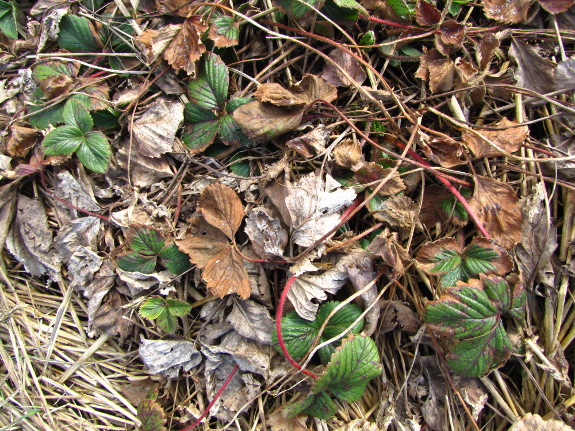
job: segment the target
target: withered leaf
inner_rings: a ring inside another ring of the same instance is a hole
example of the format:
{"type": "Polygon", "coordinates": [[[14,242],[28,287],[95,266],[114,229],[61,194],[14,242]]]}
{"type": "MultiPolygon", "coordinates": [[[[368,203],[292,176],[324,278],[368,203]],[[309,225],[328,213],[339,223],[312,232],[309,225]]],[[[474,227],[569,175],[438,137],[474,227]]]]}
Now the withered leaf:
{"type": "MultiPolygon", "coordinates": [[[[419,225],[418,212],[418,206],[412,199],[407,196],[401,195],[395,195],[386,200],[383,203],[382,207],[376,210],[372,213],[373,217],[377,220],[386,222],[390,225],[399,227],[405,229],[410,229],[415,224],[419,225]]],[[[367,206],[372,210],[371,209],[370,205],[367,206]]]]}
{"type": "Polygon", "coordinates": [[[381,187],[378,193],[381,196],[393,196],[405,190],[405,185],[397,171],[393,172],[391,168],[384,168],[380,165],[374,162],[365,162],[355,173],[355,179],[361,184],[370,184],[374,188],[379,185],[380,181],[385,179],[385,185],[381,187]]]}
{"type": "Polygon", "coordinates": [[[461,214],[457,211],[455,207],[458,203],[450,192],[443,186],[436,184],[426,187],[424,192],[421,209],[419,216],[422,223],[428,227],[432,227],[435,223],[445,223],[449,222],[459,226],[465,226],[468,222],[468,218],[460,218],[461,214]],[[452,201],[445,209],[443,204],[452,201]]]}
{"type": "Polygon", "coordinates": [[[253,95],[260,102],[267,102],[273,105],[283,107],[304,107],[308,102],[306,98],[302,98],[291,91],[276,83],[266,83],[259,86],[253,95]]]}
{"type": "Polygon", "coordinates": [[[184,105],[180,102],[176,100],[171,100],[165,97],[160,97],[150,105],[150,107],[133,123],[133,136],[139,152],[148,157],[159,158],[164,153],[173,151],[173,147],[176,133],[184,118],[184,105]]]}
{"type": "Polygon", "coordinates": [[[267,345],[272,345],[272,340],[271,336],[274,326],[274,321],[270,316],[268,307],[258,304],[251,300],[242,300],[236,299],[230,312],[226,319],[242,337],[267,345]]]}
{"type": "Polygon", "coordinates": [[[239,23],[234,20],[233,17],[227,16],[220,16],[212,20],[208,36],[214,43],[215,47],[229,47],[237,45],[239,41],[238,39],[239,31],[239,23]]]}
{"type": "Polygon", "coordinates": [[[240,199],[232,188],[218,183],[214,183],[206,188],[202,193],[198,202],[198,209],[205,218],[208,223],[222,231],[228,238],[232,240],[244,217],[244,209],[240,199]]]}
{"type": "Polygon", "coordinates": [[[525,416],[515,421],[508,431],[538,431],[542,430],[551,431],[571,431],[574,429],[561,421],[555,420],[545,420],[538,414],[527,413],[525,416]]]}
{"type": "Polygon", "coordinates": [[[233,113],[233,118],[238,124],[246,135],[252,139],[270,139],[295,129],[299,126],[303,117],[303,109],[284,109],[267,103],[253,102],[239,106],[233,113]]]}
{"type": "Polygon", "coordinates": [[[304,135],[288,140],[285,144],[287,147],[292,149],[301,155],[306,158],[311,158],[324,152],[330,136],[329,130],[322,124],[320,125],[304,135]]]}
{"type": "Polygon", "coordinates": [[[391,232],[387,227],[382,232],[377,235],[369,245],[368,250],[372,253],[381,257],[386,265],[390,268],[390,278],[396,278],[405,274],[405,267],[410,261],[410,256],[406,249],[401,246],[398,233],[396,232],[391,232]]]}
{"type": "Polygon", "coordinates": [[[350,139],[346,139],[342,141],[334,148],[333,152],[337,164],[345,168],[356,171],[364,164],[365,160],[363,154],[361,145],[357,142],[350,139]]]}
{"type": "Polygon", "coordinates": [[[337,97],[337,91],[336,87],[317,76],[308,74],[303,77],[301,81],[293,85],[290,89],[293,93],[305,99],[310,104],[317,100],[323,100],[329,102],[333,102],[337,97]]]}
{"type": "Polygon", "coordinates": [[[137,417],[141,423],[141,431],[165,431],[166,429],[164,426],[166,422],[166,419],[164,411],[160,404],[150,399],[144,399],[139,404],[137,408],[137,417]]]}
{"type": "Polygon", "coordinates": [[[543,7],[542,8],[551,13],[556,14],[565,12],[571,8],[575,4],[575,0],[539,0],[539,4],[543,7]]]}
{"type": "Polygon", "coordinates": [[[394,329],[398,326],[403,331],[410,335],[415,335],[421,326],[422,322],[418,313],[414,311],[401,301],[393,301],[385,300],[377,304],[381,307],[382,320],[379,333],[382,334],[390,331],[394,329]]]}
{"type": "Polygon", "coordinates": [[[430,160],[444,167],[449,168],[465,163],[465,160],[463,156],[463,147],[456,141],[451,139],[431,138],[427,135],[422,134],[422,150],[430,160]]]}
{"type": "Polygon", "coordinates": [[[282,227],[279,219],[273,217],[271,210],[266,207],[255,207],[250,211],[246,220],[246,224],[245,231],[251,240],[254,251],[263,259],[272,260],[277,257],[281,257],[288,242],[288,235],[286,230],[282,227]]]}
{"type": "Polygon", "coordinates": [[[147,29],[141,34],[133,38],[135,44],[145,57],[147,64],[149,65],[156,61],[159,56],[164,52],[181,28],[181,25],[171,24],[158,30],[152,29],[147,29]]]}
{"type": "MultiPolygon", "coordinates": [[[[489,126],[497,128],[508,128],[504,130],[478,130],[479,133],[492,142],[504,151],[508,153],[512,153],[519,150],[521,146],[524,142],[529,132],[528,126],[512,127],[518,125],[518,123],[505,118],[500,121],[489,126]]],[[[502,152],[471,132],[465,131],[462,136],[463,143],[471,150],[475,157],[496,157],[502,155],[502,152]]]]}
{"type": "Polygon", "coordinates": [[[188,0],[154,0],[155,5],[156,9],[159,14],[164,14],[178,16],[186,18],[192,13],[197,6],[196,2],[188,0]]]}
{"type": "Polygon", "coordinates": [[[329,53],[329,56],[332,61],[327,63],[320,75],[327,82],[337,87],[348,87],[352,85],[361,85],[367,77],[362,65],[357,59],[341,49],[336,48],[329,53]],[[349,78],[341,71],[336,66],[336,64],[344,70],[349,77],[349,78]]]}
{"type": "Polygon", "coordinates": [[[29,128],[16,125],[11,125],[9,131],[9,135],[6,144],[6,148],[8,155],[16,157],[26,157],[32,147],[34,146],[38,139],[39,135],[37,129],[29,128]]]}
{"type": "Polygon", "coordinates": [[[186,372],[199,365],[202,361],[202,355],[196,348],[193,341],[159,340],[151,340],[143,339],[138,350],[139,356],[152,374],[158,374],[168,378],[177,378],[181,369],[186,372]]]}
{"type": "Polygon", "coordinates": [[[288,415],[284,408],[279,408],[272,413],[271,413],[267,419],[269,425],[272,431],[308,431],[308,427],[306,425],[306,415],[299,415],[292,417],[288,415]]]}
{"type": "Polygon", "coordinates": [[[181,251],[189,255],[191,262],[202,269],[207,263],[210,260],[229,244],[228,240],[222,231],[214,227],[210,224],[206,222],[202,216],[198,214],[194,214],[190,219],[188,228],[186,232],[186,236],[182,239],[176,239],[176,244],[181,251]]]}
{"type": "Polygon", "coordinates": [[[523,222],[523,217],[517,195],[513,188],[508,184],[482,176],[474,176],[475,188],[474,193],[469,203],[488,232],[497,242],[507,249],[512,248],[521,238],[521,230],[523,222]]]}
{"type": "Polygon", "coordinates": [[[551,62],[541,57],[533,47],[519,40],[513,39],[509,52],[510,57],[514,58],[517,64],[517,69],[515,75],[517,81],[517,85],[537,92],[543,94],[551,92],[555,90],[555,69],[551,62]]]}
{"type": "Polygon", "coordinates": [[[441,17],[441,13],[435,5],[431,3],[424,0],[418,0],[416,6],[415,14],[416,18],[416,22],[420,25],[425,26],[430,26],[436,24],[440,21],[441,17]]]}
{"type": "Polygon", "coordinates": [[[449,55],[457,51],[461,48],[464,38],[466,30],[466,27],[452,19],[450,19],[442,23],[438,29],[438,31],[435,36],[435,46],[443,55],[449,55]]]}
{"type": "Polygon", "coordinates": [[[194,75],[196,70],[195,63],[207,49],[201,40],[201,36],[209,27],[202,22],[202,16],[193,16],[186,19],[177,33],[164,53],[165,60],[176,70],[183,70],[189,75],[194,75]]]}
{"type": "Polygon", "coordinates": [[[501,22],[510,23],[519,23],[526,20],[529,8],[532,3],[532,0],[483,0],[484,12],[487,18],[494,19],[501,22]]]}
{"type": "Polygon", "coordinates": [[[499,40],[495,34],[491,33],[486,33],[480,40],[477,46],[476,52],[477,60],[478,65],[480,70],[486,70],[489,65],[491,61],[491,58],[496,48],[498,48],[500,44],[499,40]]]}
{"type": "Polygon", "coordinates": [[[432,49],[420,57],[420,66],[416,72],[415,76],[421,79],[429,82],[429,86],[432,93],[438,93],[448,91],[452,89],[454,85],[456,77],[454,63],[450,58],[444,56],[436,49],[432,49]]]}
{"type": "Polygon", "coordinates": [[[230,244],[224,248],[216,255],[208,261],[202,272],[202,278],[206,281],[206,285],[212,294],[222,297],[232,293],[236,293],[243,299],[247,299],[251,293],[251,286],[248,274],[243,264],[243,259],[239,254],[233,245],[230,244]]]}

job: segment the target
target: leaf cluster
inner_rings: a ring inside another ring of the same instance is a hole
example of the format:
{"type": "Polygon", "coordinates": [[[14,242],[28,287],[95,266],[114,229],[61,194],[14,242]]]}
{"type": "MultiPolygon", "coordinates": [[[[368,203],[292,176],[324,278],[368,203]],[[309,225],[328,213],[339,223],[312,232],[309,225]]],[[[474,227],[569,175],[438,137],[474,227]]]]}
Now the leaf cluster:
{"type": "Polygon", "coordinates": [[[181,317],[189,313],[191,309],[191,306],[185,302],[174,299],[165,299],[158,296],[154,296],[147,299],[141,306],[139,310],[140,315],[143,317],[156,322],[159,327],[166,333],[174,333],[177,328],[177,322],[176,317],[181,317]]]}

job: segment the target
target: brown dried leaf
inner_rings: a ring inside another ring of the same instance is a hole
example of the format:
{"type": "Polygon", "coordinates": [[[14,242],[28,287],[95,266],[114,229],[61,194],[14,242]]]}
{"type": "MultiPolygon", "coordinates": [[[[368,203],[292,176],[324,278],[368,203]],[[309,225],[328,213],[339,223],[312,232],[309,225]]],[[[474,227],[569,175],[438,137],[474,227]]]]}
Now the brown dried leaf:
{"type": "Polygon", "coordinates": [[[511,249],[521,238],[521,232],[523,221],[523,217],[516,193],[510,185],[486,177],[478,176],[474,176],[475,188],[474,193],[469,202],[470,205],[490,235],[500,244],[507,249],[511,249]]]}
{"type": "Polygon", "coordinates": [[[494,19],[501,22],[510,23],[519,23],[526,20],[529,8],[532,3],[532,0],[483,0],[484,8],[484,12],[487,18],[494,19]]]}
{"type": "Polygon", "coordinates": [[[419,216],[422,223],[429,228],[433,227],[437,223],[452,223],[458,226],[465,226],[468,222],[468,220],[463,220],[459,218],[453,207],[451,209],[449,213],[447,213],[443,210],[441,205],[446,199],[453,198],[453,195],[446,189],[442,185],[435,184],[426,187],[424,192],[420,214],[419,216]]]}
{"type": "Polygon", "coordinates": [[[253,95],[258,101],[263,103],[266,102],[279,107],[303,107],[308,103],[307,99],[299,97],[291,91],[276,83],[267,83],[259,86],[253,95]]]}
{"type": "Polygon", "coordinates": [[[416,21],[419,25],[426,26],[431,26],[440,22],[441,17],[441,13],[434,4],[428,2],[424,0],[418,0],[417,3],[415,13],[416,21]]]}
{"type": "Polygon", "coordinates": [[[300,125],[303,115],[303,109],[296,108],[291,110],[278,107],[270,104],[266,104],[255,101],[238,107],[233,113],[233,118],[238,124],[247,136],[253,140],[262,139],[270,139],[295,129],[300,125]]]}
{"type": "Polygon", "coordinates": [[[271,431],[309,431],[306,425],[307,415],[288,416],[287,412],[283,408],[279,408],[269,415],[267,419],[268,424],[271,428],[271,431]]]}
{"type": "Polygon", "coordinates": [[[165,154],[160,157],[148,157],[138,152],[132,152],[129,159],[129,144],[121,146],[119,150],[115,153],[118,165],[130,173],[132,184],[137,187],[141,188],[145,188],[157,183],[161,180],[168,177],[173,177],[173,172],[170,168],[170,160],[165,154]],[[130,168],[128,169],[128,158],[130,168]]]}
{"type": "Polygon", "coordinates": [[[415,224],[419,225],[418,212],[418,206],[411,198],[401,195],[397,195],[391,197],[384,202],[383,207],[372,214],[376,220],[386,222],[390,225],[406,229],[410,229],[415,224]]]}
{"type": "Polygon", "coordinates": [[[76,88],[90,96],[90,111],[103,110],[107,109],[109,106],[109,92],[110,90],[108,84],[100,78],[78,78],[76,88]]]}
{"type": "Polygon", "coordinates": [[[150,29],[145,30],[141,35],[134,37],[134,43],[144,55],[148,66],[157,60],[158,56],[162,54],[181,28],[181,25],[170,24],[158,30],[150,29]]]}
{"type": "Polygon", "coordinates": [[[191,14],[192,14],[197,7],[197,2],[192,0],[154,0],[156,9],[159,14],[162,14],[178,16],[186,18],[191,14]]]}
{"type": "Polygon", "coordinates": [[[342,141],[334,148],[333,152],[337,164],[345,168],[356,171],[365,163],[361,145],[357,142],[351,139],[346,139],[342,141]]]}
{"type": "Polygon", "coordinates": [[[510,427],[508,431],[539,431],[543,430],[548,431],[573,431],[573,428],[563,422],[556,420],[545,420],[537,414],[527,413],[523,418],[519,419],[510,427]]]}
{"type": "Polygon", "coordinates": [[[389,278],[395,279],[401,276],[405,273],[405,267],[411,260],[408,251],[400,245],[399,236],[397,232],[391,232],[387,227],[382,232],[377,235],[369,245],[368,250],[372,253],[381,257],[386,265],[390,268],[389,278]]]}
{"type": "Polygon", "coordinates": [[[293,93],[305,99],[310,104],[319,99],[329,102],[333,102],[337,97],[337,88],[323,79],[314,75],[308,74],[303,77],[301,81],[293,85],[290,89],[293,93]]]}
{"type": "Polygon", "coordinates": [[[339,86],[346,87],[353,85],[361,85],[365,80],[367,76],[360,62],[355,58],[346,52],[336,48],[330,52],[329,56],[333,62],[328,62],[320,75],[327,82],[337,87],[339,86]],[[352,80],[348,79],[335,65],[336,64],[342,68],[352,80]]]}
{"type": "Polygon", "coordinates": [[[132,381],[122,386],[120,390],[122,393],[131,404],[135,406],[148,397],[148,395],[155,392],[160,385],[149,377],[148,378],[132,381]]]}
{"type": "Polygon", "coordinates": [[[374,162],[365,162],[355,173],[355,179],[361,184],[371,184],[372,187],[378,186],[380,180],[387,178],[385,181],[385,185],[379,190],[378,194],[381,196],[393,196],[405,190],[405,185],[398,172],[396,171],[392,173],[392,168],[384,168],[380,165],[374,162]]]}
{"type": "Polygon", "coordinates": [[[158,158],[165,153],[173,151],[174,140],[179,127],[183,121],[183,116],[184,108],[183,104],[176,100],[172,100],[165,97],[160,97],[151,104],[148,108],[133,124],[133,135],[138,151],[147,157],[158,158]]]}
{"type": "Polygon", "coordinates": [[[555,68],[551,62],[541,57],[533,47],[519,40],[513,39],[509,52],[510,57],[514,58],[517,64],[517,69],[515,75],[518,86],[532,90],[542,94],[548,93],[555,90],[555,68]]]}
{"type": "Polygon", "coordinates": [[[404,303],[400,301],[393,301],[383,300],[378,304],[381,309],[382,319],[379,334],[383,334],[392,330],[399,326],[399,329],[410,335],[415,335],[418,331],[422,324],[419,314],[411,309],[404,303]]]}
{"type": "Polygon", "coordinates": [[[466,31],[466,27],[452,19],[450,19],[442,23],[438,29],[435,38],[435,46],[441,53],[447,56],[459,50],[462,46],[466,31]]]}
{"type": "Polygon", "coordinates": [[[186,232],[186,236],[182,239],[176,239],[176,244],[181,251],[185,253],[190,257],[190,261],[198,267],[201,268],[205,267],[208,262],[222,250],[229,245],[228,239],[221,230],[214,227],[210,224],[206,222],[202,216],[196,213],[190,219],[188,228],[186,232]]]}
{"type": "MultiPolygon", "coordinates": [[[[512,153],[518,151],[525,140],[529,132],[528,126],[512,127],[518,125],[518,123],[505,118],[498,122],[489,126],[504,129],[506,130],[482,130],[478,132],[492,142],[504,151],[508,153],[512,153]]],[[[465,131],[462,136],[463,143],[470,149],[476,158],[487,157],[495,157],[505,154],[473,133],[465,131]]]]}
{"type": "Polygon", "coordinates": [[[0,186],[0,252],[3,250],[6,238],[8,234],[15,213],[18,182],[14,180],[13,182],[0,186]]]}
{"type": "Polygon", "coordinates": [[[202,16],[193,16],[186,19],[177,33],[164,53],[164,58],[176,71],[183,70],[189,75],[194,75],[196,70],[195,63],[207,49],[201,41],[201,36],[209,27],[202,22],[202,16]]]}
{"type": "Polygon", "coordinates": [[[99,306],[94,313],[92,323],[92,329],[98,333],[104,333],[113,336],[119,335],[121,342],[126,339],[133,324],[130,319],[123,317],[130,312],[124,309],[127,301],[116,289],[112,289],[104,298],[99,306]]]}
{"type": "Polygon", "coordinates": [[[16,125],[12,125],[9,130],[9,134],[6,145],[7,154],[14,157],[26,157],[31,149],[37,141],[39,136],[37,129],[29,128],[16,125]]]}
{"type": "Polygon", "coordinates": [[[323,124],[321,124],[310,132],[298,137],[289,140],[284,144],[305,158],[311,158],[324,152],[330,136],[329,131],[323,124]]]}
{"type": "Polygon", "coordinates": [[[432,93],[438,93],[448,91],[452,89],[454,85],[456,77],[455,69],[453,60],[444,56],[436,49],[432,49],[420,57],[420,66],[416,72],[415,76],[421,79],[429,82],[429,86],[432,93]]]}
{"type": "Polygon", "coordinates": [[[288,235],[286,230],[282,227],[279,219],[273,217],[272,212],[268,207],[256,207],[251,210],[246,219],[246,224],[245,231],[251,241],[253,249],[262,259],[271,260],[277,257],[281,257],[288,242],[288,235]]]}
{"type": "Polygon", "coordinates": [[[206,285],[212,294],[220,296],[222,298],[226,295],[233,293],[237,293],[242,299],[247,299],[251,293],[251,287],[249,277],[243,263],[243,259],[239,254],[233,245],[229,244],[210,260],[207,263],[202,272],[202,278],[206,281],[206,285]]]}
{"type": "Polygon", "coordinates": [[[575,4],[575,0],[539,0],[539,4],[543,7],[542,8],[551,13],[556,14],[565,12],[571,8],[575,4]]]}
{"type": "Polygon", "coordinates": [[[421,143],[423,152],[425,153],[430,160],[444,167],[449,168],[465,163],[465,160],[463,156],[463,146],[456,141],[451,139],[431,138],[428,135],[421,133],[422,139],[421,143]]]}
{"type": "Polygon", "coordinates": [[[483,71],[487,69],[491,61],[494,51],[499,47],[500,43],[498,37],[493,33],[486,33],[480,40],[477,46],[476,53],[477,58],[477,62],[481,71],[483,71]]]}
{"type": "Polygon", "coordinates": [[[244,217],[244,209],[240,199],[232,188],[218,183],[214,183],[206,188],[202,193],[198,201],[198,209],[205,218],[208,223],[222,231],[228,238],[232,240],[244,217]]]}

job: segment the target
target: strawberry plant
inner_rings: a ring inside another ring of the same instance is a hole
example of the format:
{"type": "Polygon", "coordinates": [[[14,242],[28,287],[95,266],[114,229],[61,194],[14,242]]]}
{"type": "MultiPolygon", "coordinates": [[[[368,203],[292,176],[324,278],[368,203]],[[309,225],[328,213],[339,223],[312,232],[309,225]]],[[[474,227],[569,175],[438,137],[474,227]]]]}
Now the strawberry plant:
{"type": "Polygon", "coordinates": [[[5,34],[8,38],[14,39],[18,38],[17,24],[16,19],[16,14],[17,10],[15,4],[11,1],[8,2],[4,1],[0,1],[0,31],[5,34]]]}
{"type": "Polygon", "coordinates": [[[154,296],[147,299],[141,306],[139,310],[140,315],[143,317],[156,322],[159,327],[166,333],[174,333],[177,328],[177,322],[176,317],[181,317],[189,313],[191,309],[191,306],[185,302],[174,299],[165,299],[158,296],[154,296]]]}
{"type": "Polygon", "coordinates": [[[520,324],[525,318],[526,294],[520,282],[511,287],[506,280],[497,276],[488,276],[481,274],[479,279],[473,279],[449,288],[438,299],[427,304],[422,318],[428,327],[439,334],[449,338],[447,365],[454,371],[462,376],[480,377],[501,366],[508,360],[514,349],[503,322],[503,317],[510,317],[520,324]]]}

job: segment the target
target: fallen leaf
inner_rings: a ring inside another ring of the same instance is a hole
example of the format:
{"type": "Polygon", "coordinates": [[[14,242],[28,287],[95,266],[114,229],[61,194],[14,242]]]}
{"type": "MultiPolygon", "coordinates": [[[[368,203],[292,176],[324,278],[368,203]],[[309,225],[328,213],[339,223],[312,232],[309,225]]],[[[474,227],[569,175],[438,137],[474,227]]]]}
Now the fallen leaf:
{"type": "Polygon", "coordinates": [[[340,270],[330,269],[319,275],[307,274],[303,274],[297,277],[287,295],[295,310],[300,317],[310,321],[314,320],[320,303],[327,299],[327,294],[334,294],[347,282],[348,278],[347,273],[340,270]]]}
{"type": "Polygon", "coordinates": [[[337,431],[378,431],[381,429],[377,423],[368,421],[363,419],[355,419],[350,421],[343,426],[334,430],[337,431]]]}
{"type": "Polygon", "coordinates": [[[282,257],[288,242],[288,235],[286,230],[281,226],[281,222],[277,218],[273,217],[271,210],[267,207],[253,207],[247,215],[245,231],[251,241],[254,251],[263,259],[268,260],[272,260],[277,257],[282,257]]]}
{"type": "Polygon", "coordinates": [[[498,21],[513,24],[523,22],[527,19],[528,10],[533,1],[534,0],[483,0],[484,12],[487,18],[494,19],[498,21]]]}
{"type": "Polygon", "coordinates": [[[255,301],[235,299],[231,311],[226,319],[242,337],[267,345],[272,345],[271,335],[274,329],[274,321],[270,316],[268,307],[258,304],[255,301]]]}
{"type": "Polygon", "coordinates": [[[469,200],[469,204],[483,224],[488,233],[500,244],[507,249],[511,249],[521,238],[521,230],[523,222],[523,217],[519,203],[519,200],[516,193],[510,185],[493,179],[476,175],[474,178],[475,188],[472,198],[469,200]]]}
{"type": "Polygon", "coordinates": [[[91,328],[93,334],[107,334],[112,337],[119,336],[120,343],[124,342],[130,333],[133,324],[127,317],[128,311],[123,307],[127,304],[127,300],[115,289],[111,289],[102,300],[98,308],[94,311],[91,328]]]}
{"type": "Polygon", "coordinates": [[[178,378],[180,371],[187,372],[196,367],[202,362],[202,354],[195,348],[195,343],[191,341],[161,340],[154,340],[142,339],[138,351],[140,357],[148,369],[151,374],[158,374],[168,378],[178,378]]]}
{"type": "Polygon", "coordinates": [[[361,168],[365,162],[361,145],[357,142],[351,139],[346,139],[342,141],[334,148],[333,152],[337,164],[345,168],[355,171],[361,168]]]}
{"type": "Polygon", "coordinates": [[[487,33],[480,39],[477,45],[476,52],[477,62],[479,66],[479,70],[486,70],[490,63],[495,50],[500,46],[500,42],[496,34],[492,33],[487,33]]]}
{"type": "Polygon", "coordinates": [[[272,431],[308,431],[306,424],[307,417],[304,415],[289,416],[284,408],[279,408],[269,415],[267,418],[268,425],[270,426],[272,431]]]}
{"type": "Polygon", "coordinates": [[[135,271],[126,271],[116,267],[116,273],[128,288],[126,294],[133,296],[137,296],[145,291],[155,287],[165,288],[169,288],[172,286],[174,274],[169,271],[162,271],[154,272],[149,274],[135,271]]]}
{"type": "Polygon", "coordinates": [[[545,201],[546,197],[542,184],[538,184],[533,195],[526,198],[522,203],[522,211],[524,218],[521,241],[517,245],[515,249],[516,262],[522,274],[525,285],[528,290],[533,288],[537,276],[548,285],[554,286],[554,271],[551,262],[551,258],[557,246],[557,230],[553,224],[545,201]]]}
{"type": "Polygon", "coordinates": [[[555,70],[555,90],[558,91],[571,90],[575,89],[575,83],[572,76],[575,76],[575,57],[568,58],[570,59],[560,61],[557,66],[555,70]]]}
{"type": "MultiPolygon", "coordinates": [[[[525,125],[517,127],[518,123],[504,118],[498,122],[488,126],[505,130],[478,130],[479,133],[492,142],[504,151],[508,153],[513,153],[519,150],[527,137],[529,133],[529,128],[525,125]]],[[[497,157],[504,154],[499,150],[488,143],[484,140],[473,133],[466,131],[462,135],[463,142],[472,152],[476,158],[487,157],[497,157]]]]}
{"type": "Polygon", "coordinates": [[[420,66],[416,72],[415,76],[429,83],[429,87],[432,93],[439,93],[448,91],[452,89],[454,85],[456,77],[454,63],[450,58],[444,56],[436,49],[431,49],[420,57],[420,66]]]}
{"type": "Polygon", "coordinates": [[[166,422],[165,412],[159,404],[153,400],[149,399],[144,399],[138,404],[136,416],[141,423],[140,429],[143,431],[165,431],[166,429],[164,426],[166,422]]]}
{"type": "Polygon", "coordinates": [[[187,0],[154,0],[156,10],[160,14],[172,15],[181,17],[186,18],[192,13],[193,13],[197,6],[194,2],[187,0]]]}
{"type": "Polygon", "coordinates": [[[374,238],[368,247],[368,251],[381,257],[386,265],[390,268],[390,278],[396,279],[405,273],[405,267],[411,259],[407,250],[400,245],[399,236],[398,232],[392,232],[387,228],[386,228],[374,238]]]}
{"type": "Polygon", "coordinates": [[[148,395],[155,392],[160,385],[149,377],[145,378],[131,381],[121,387],[120,391],[133,406],[136,406],[145,399],[148,398],[148,395]]]}
{"type": "Polygon", "coordinates": [[[251,286],[248,274],[243,264],[243,259],[233,245],[228,245],[210,260],[207,263],[202,272],[202,278],[206,281],[206,285],[212,294],[222,297],[231,293],[237,293],[242,299],[247,299],[251,293],[251,286]]]}
{"type": "MultiPolygon", "coordinates": [[[[61,199],[71,204],[77,208],[95,213],[99,213],[103,209],[97,204],[92,190],[87,188],[86,184],[82,184],[78,179],[74,178],[70,172],[63,170],[57,174],[54,186],[54,194],[61,199]]],[[[71,215],[71,217],[78,217],[78,211],[75,209],[61,203],[62,202],[58,202],[54,205],[61,207],[64,211],[68,211],[71,215]]]]}
{"type": "Polygon", "coordinates": [[[152,103],[140,117],[134,121],[132,129],[133,135],[137,150],[145,156],[153,158],[159,158],[165,153],[173,151],[173,147],[176,134],[183,120],[184,105],[178,101],[169,99],[166,97],[160,97],[152,103]]]}
{"type": "Polygon", "coordinates": [[[173,172],[170,168],[169,158],[165,155],[158,157],[148,157],[137,151],[133,151],[129,158],[129,145],[121,145],[119,150],[115,153],[118,165],[127,172],[129,171],[131,180],[133,185],[140,188],[147,188],[154,184],[159,183],[162,179],[173,176],[173,172]],[[128,158],[129,160],[129,170],[128,167],[128,158]]]}
{"type": "Polygon", "coordinates": [[[205,267],[207,263],[223,249],[228,246],[229,242],[227,238],[222,231],[214,227],[205,221],[204,217],[196,213],[190,218],[187,231],[184,238],[175,240],[176,244],[181,251],[189,255],[191,262],[200,268],[205,267]]]}
{"type": "MultiPolygon", "coordinates": [[[[146,29],[139,35],[134,37],[134,43],[139,50],[143,54],[147,64],[150,65],[156,61],[160,55],[162,55],[168,46],[172,41],[181,28],[181,25],[171,24],[158,30],[152,29],[146,29]]],[[[139,89],[135,91],[139,95],[139,89]]]]}
{"type": "Polygon", "coordinates": [[[463,153],[464,151],[462,145],[456,141],[451,139],[433,138],[426,134],[420,132],[422,150],[431,161],[444,167],[449,168],[460,165],[466,162],[463,153]]]}
{"type": "Polygon", "coordinates": [[[279,84],[275,83],[266,83],[259,86],[253,95],[260,103],[268,103],[280,107],[302,107],[309,103],[307,99],[296,94],[290,90],[285,88],[279,84]]]}
{"type": "Polygon", "coordinates": [[[436,24],[440,22],[441,17],[441,13],[436,6],[432,3],[428,2],[424,0],[418,0],[416,6],[415,11],[415,15],[416,21],[419,25],[424,26],[431,26],[436,24]]]}
{"type": "Polygon", "coordinates": [[[89,284],[77,286],[78,290],[82,292],[84,297],[88,299],[87,307],[88,311],[88,332],[93,336],[95,335],[94,326],[94,317],[103,300],[113,286],[116,279],[115,269],[114,265],[110,259],[104,259],[98,271],[93,277],[89,284]]]}
{"type": "Polygon", "coordinates": [[[223,232],[228,238],[232,240],[244,217],[244,209],[240,199],[232,188],[218,183],[214,183],[206,188],[202,193],[198,202],[198,209],[204,217],[206,221],[223,232]]]}
{"type": "Polygon", "coordinates": [[[328,129],[322,124],[320,125],[304,135],[286,141],[285,145],[289,148],[295,151],[303,157],[308,159],[321,154],[325,152],[326,146],[329,141],[330,134],[328,129]]]}
{"type": "Polygon", "coordinates": [[[180,29],[164,52],[164,58],[176,71],[183,70],[189,75],[195,75],[196,67],[195,63],[207,49],[201,40],[201,34],[208,29],[208,25],[204,24],[201,16],[192,16],[185,20],[180,29]]]}
{"type": "Polygon", "coordinates": [[[355,57],[340,49],[336,48],[329,53],[329,56],[332,61],[326,63],[326,65],[320,75],[327,82],[337,87],[348,87],[354,85],[359,86],[366,80],[367,76],[362,65],[355,57]],[[348,77],[338,68],[337,69],[336,64],[347,73],[348,77]]]}
{"type": "Polygon", "coordinates": [[[0,186],[0,252],[2,251],[15,214],[18,181],[13,181],[13,182],[0,186]]]}
{"type": "Polygon", "coordinates": [[[571,431],[574,429],[561,421],[555,420],[545,420],[537,414],[527,413],[525,416],[515,421],[508,431],[538,431],[542,430],[549,431],[571,431]]]}
{"type": "Polygon", "coordinates": [[[360,168],[355,171],[355,179],[361,184],[365,184],[374,188],[381,185],[380,184],[385,178],[385,184],[379,189],[378,194],[381,196],[393,196],[404,191],[406,187],[398,172],[394,171],[390,168],[384,168],[376,162],[365,162],[360,168]]]}
{"type": "Polygon", "coordinates": [[[12,125],[9,129],[9,134],[6,143],[6,150],[8,155],[15,157],[26,157],[33,146],[37,143],[39,136],[37,129],[29,128],[16,125],[12,125]]]}
{"type": "MultiPolygon", "coordinates": [[[[419,216],[422,224],[430,228],[437,223],[451,223],[457,226],[465,226],[468,222],[468,215],[463,206],[459,203],[449,191],[442,186],[437,184],[425,187],[421,209],[419,216]]],[[[463,189],[459,191],[466,198],[470,196],[471,192],[467,189],[463,189]]]]}
{"type": "Polygon", "coordinates": [[[295,129],[299,126],[303,117],[303,110],[299,109],[287,110],[270,104],[266,104],[258,102],[252,102],[241,106],[233,112],[233,118],[248,137],[254,140],[261,139],[270,139],[295,129]]]}
{"type": "Polygon", "coordinates": [[[418,205],[410,198],[403,195],[397,195],[389,198],[382,202],[381,206],[375,207],[371,203],[376,199],[372,199],[368,205],[372,215],[376,220],[385,222],[392,226],[396,226],[405,229],[411,229],[413,225],[419,225],[420,223],[418,217],[418,205]]]}
{"type": "Polygon", "coordinates": [[[517,82],[517,86],[529,89],[542,94],[548,93],[555,90],[555,69],[551,62],[541,57],[533,47],[519,40],[513,39],[509,52],[509,56],[515,60],[517,64],[515,75],[517,82]]]}
{"type": "Polygon", "coordinates": [[[381,310],[381,315],[382,315],[378,333],[381,334],[394,330],[396,327],[410,335],[415,335],[423,323],[420,318],[418,313],[414,311],[404,303],[400,301],[395,301],[383,300],[378,305],[381,310]]]}
{"type": "Polygon", "coordinates": [[[435,46],[441,53],[447,56],[458,51],[462,46],[466,31],[466,27],[452,19],[450,19],[443,22],[439,27],[435,36],[435,46]]]}
{"type": "Polygon", "coordinates": [[[548,12],[553,14],[557,14],[565,12],[571,8],[575,4],[575,0],[539,0],[539,4],[548,12]]]}

